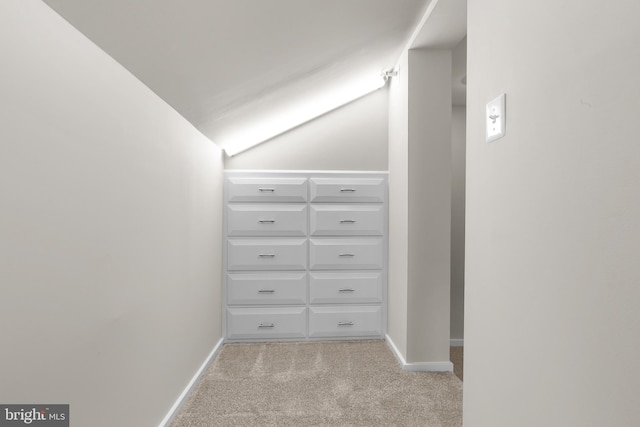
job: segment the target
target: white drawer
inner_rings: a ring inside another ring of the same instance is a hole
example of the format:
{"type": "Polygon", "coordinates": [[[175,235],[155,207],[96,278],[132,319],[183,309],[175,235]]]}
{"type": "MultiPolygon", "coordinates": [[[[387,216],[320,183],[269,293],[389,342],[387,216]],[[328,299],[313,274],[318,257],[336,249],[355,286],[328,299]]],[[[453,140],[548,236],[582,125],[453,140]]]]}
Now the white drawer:
{"type": "Polygon", "coordinates": [[[306,205],[294,204],[289,205],[283,204],[230,204],[227,208],[227,235],[231,237],[238,236],[306,236],[307,230],[307,209],[306,205]]]}
{"type": "Polygon", "coordinates": [[[227,178],[227,193],[229,202],[307,202],[307,178],[301,177],[235,177],[231,176],[227,178]]]}
{"type": "Polygon", "coordinates": [[[259,273],[231,273],[227,275],[227,301],[229,305],[244,305],[267,304],[297,305],[306,304],[307,298],[307,273],[289,272],[261,272],[259,273]]]}
{"type": "Polygon", "coordinates": [[[307,243],[307,239],[272,239],[264,238],[262,239],[229,239],[227,242],[227,269],[231,271],[236,270],[306,270],[306,265],[307,243]]]}
{"type": "Polygon", "coordinates": [[[352,238],[350,239],[310,239],[310,269],[322,270],[345,269],[383,269],[383,238],[352,238]]]}
{"type": "Polygon", "coordinates": [[[233,339],[287,338],[304,338],[306,335],[307,323],[305,307],[293,307],[289,308],[227,308],[227,339],[233,339]]]}
{"type": "Polygon", "coordinates": [[[338,273],[311,273],[310,278],[310,304],[359,303],[380,303],[382,300],[382,273],[378,272],[342,272],[338,273]]]}
{"type": "Polygon", "coordinates": [[[311,206],[310,225],[310,233],[317,236],[328,235],[384,235],[384,224],[383,205],[333,205],[315,205],[311,206]]]}
{"type": "Polygon", "coordinates": [[[309,313],[309,338],[330,337],[349,337],[378,336],[382,336],[382,308],[379,306],[342,306],[338,307],[311,307],[309,313]]]}
{"type": "Polygon", "coordinates": [[[310,178],[310,202],[384,202],[385,196],[385,178],[310,178]]]}

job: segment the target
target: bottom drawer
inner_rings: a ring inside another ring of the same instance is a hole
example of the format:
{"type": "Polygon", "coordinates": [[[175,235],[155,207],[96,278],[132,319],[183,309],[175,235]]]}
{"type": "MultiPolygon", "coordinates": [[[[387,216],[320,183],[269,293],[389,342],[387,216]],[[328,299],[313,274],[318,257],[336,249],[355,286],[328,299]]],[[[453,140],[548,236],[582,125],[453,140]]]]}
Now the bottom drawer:
{"type": "Polygon", "coordinates": [[[305,338],[307,325],[306,318],[306,307],[293,307],[289,308],[227,308],[227,339],[289,338],[305,338]]]}
{"type": "Polygon", "coordinates": [[[341,306],[339,307],[311,307],[309,315],[309,338],[322,337],[345,337],[382,336],[382,308],[379,306],[341,306]]]}

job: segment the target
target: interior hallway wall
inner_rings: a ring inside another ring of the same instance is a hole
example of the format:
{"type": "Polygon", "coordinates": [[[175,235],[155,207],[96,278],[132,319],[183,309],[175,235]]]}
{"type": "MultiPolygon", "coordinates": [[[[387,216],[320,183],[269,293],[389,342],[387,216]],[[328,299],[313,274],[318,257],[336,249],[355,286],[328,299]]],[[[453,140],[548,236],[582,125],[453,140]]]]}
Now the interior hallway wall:
{"type": "Polygon", "coordinates": [[[226,159],[225,169],[313,170],[356,170],[387,171],[388,164],[388,89],[385,87],[247,151],[226,159]]]}
{"type": "Polygon", "coordinates": [[[466,106],[452,106],[452,158],[451,231],[451,328],[450,336],[452,340],[464,340],[464,269],[465,237],[465,174],[466,152],[466,106]]]}
{"type": "Polygon", "coordinates": [[[408,286],[408,243],[409,233],[407,220],[409,213],[408,147],[408,113],[409,81],[407,72],[408,68],[408,51],[405,50],[398,61],[399,71],[398,76],[393,78],[390,83],[389,99],[389,227],[388,278],[388,317],[387,334],[405,359],[407,354],[407,338],[408,316],[407,308],[408,286]]]}
{"type": "Polygon", "coordinates": [[[449,362],[450,329],[451,221],[452,133],[452,106],[451,79],[452,55],[451,50],[413,49],[409,52],[409,106],[408,113],[409,145],[408,149],[409,211],[407,220],[409,229],[408,246],[408,293],[407,297],[408,325],[407,362],[449,362]]]}
{"type": "Polygon", "coordinates": [[[399,64],[399,75],[392,80],[389,109],[389,186],[390,190],[389,271],[389,304],[388,335],[407,363],[420,364],[421,369],[447,370],[452,368],[449,359],[450,325],[451,193],[452,119],[451,71],[452,59],[451,50],[411,49],[402,54],[399,64]]]}
{"type": "Polygon", "coordinates": [[[0,208],[0,335],[3,343],[0,355],[0,403],[69,403],[72,425],[97,427],[158,425],[221,336],[220,289],[221,275],[222,155],[220,150],[127,71],[39,0],[7,0],[0,2],[0,208]]]}
{"type": "Polygon", "coordinates": [[[633,1],[596,2],[583,0],[520,2],[508,0],[469,1],[468,22],[467,184],[464,427],[528,426],[640,426],[638,351],[640,347],[640,268],[640,151],[638,118],[640,114],[640,26],[640,3],[633,1]],[[485,143],[485,104],[501,93],[506,93],[506,137],[485,143]]]}

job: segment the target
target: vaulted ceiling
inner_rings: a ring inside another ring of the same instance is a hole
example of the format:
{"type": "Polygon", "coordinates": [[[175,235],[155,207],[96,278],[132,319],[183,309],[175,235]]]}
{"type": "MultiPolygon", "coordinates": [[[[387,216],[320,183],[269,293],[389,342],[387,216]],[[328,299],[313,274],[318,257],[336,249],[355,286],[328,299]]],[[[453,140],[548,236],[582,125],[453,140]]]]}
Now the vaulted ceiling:
{"type": "Polygon", "coordinates": [[[266,110],[327,89],[337,82],[356,78],[361,75],[377,73],[394,66],[400,53],[432,0],[108,0],[43,0],[51,7],[137,77],[157,94],[214,141],[226,130],[266,110]]]}

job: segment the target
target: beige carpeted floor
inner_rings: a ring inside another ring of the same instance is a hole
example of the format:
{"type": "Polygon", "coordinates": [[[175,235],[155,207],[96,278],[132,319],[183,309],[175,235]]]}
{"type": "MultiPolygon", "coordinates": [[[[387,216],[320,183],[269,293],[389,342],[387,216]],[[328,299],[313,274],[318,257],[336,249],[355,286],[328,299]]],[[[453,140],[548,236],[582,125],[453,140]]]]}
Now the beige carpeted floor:
{"type": "Polygon", "coordinates": [[[172,427],[239,426],[354,426],[385,426],[448,427],[462,425],[462,381],[452,373],[404,372],[384,341],[328,341],[319,342],[228,344],[224,346],[174,420],[172,427]]]}
{"type": "Polygon", "coordinates": [[[463,347],[450,347],[450,360],[454,365],[454,374],[463,381],[463,355],[464,351],[463,347]]]}

